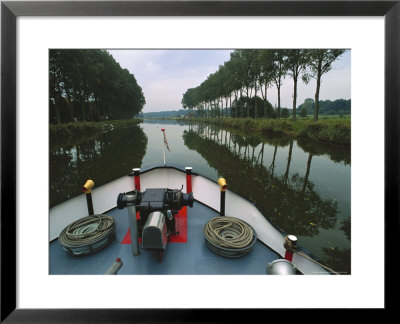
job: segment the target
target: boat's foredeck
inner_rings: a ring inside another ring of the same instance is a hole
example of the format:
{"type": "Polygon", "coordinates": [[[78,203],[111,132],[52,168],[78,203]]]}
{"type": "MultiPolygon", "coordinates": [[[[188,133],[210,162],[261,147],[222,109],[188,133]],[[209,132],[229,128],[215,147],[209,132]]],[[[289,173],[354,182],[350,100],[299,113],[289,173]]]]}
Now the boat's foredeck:
{"type": "Polygon", "coordinates": [[[238,275],[251,274],[266,274],[266,268],[268,263],[281,257],[276,253],[263,244],[257,241],[249,255],[235,259],[225,258],[214,253],[207,248],[203,232],[203,228],[207,222],[218,214],[209,208],[195,201],[193,208],[187,208],[187,241],[183,243],[168,243],[160,264],[157,252],[142,250],[139,256],[132,256],[132,248],[130,244],[122,244],[129,227],[128,223],[127,210],[115,209],[108,213],[114,217],[116,223],[115,238],[109,246],[104,249],[93,254],[81,257],[70,256],[62,249],[57,240],[50,243],[49,250],[49,274],[104,274],[117,258],[121,258],[123,266],[117,273],[129,275],[136,274],[174,274],[179,275],[190,274],[234,274],[238,275]]]}

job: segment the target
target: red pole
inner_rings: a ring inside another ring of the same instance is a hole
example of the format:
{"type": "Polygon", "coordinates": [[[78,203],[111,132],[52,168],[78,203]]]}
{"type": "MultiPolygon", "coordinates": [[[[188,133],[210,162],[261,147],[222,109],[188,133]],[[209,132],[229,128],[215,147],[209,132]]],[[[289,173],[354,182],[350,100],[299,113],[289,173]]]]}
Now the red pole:
{"type": "Polygon", "coordinates": [[[187,193],[193,192],[192,191],[192,180],[191,175],[192,167],[187,167],[185,168],[186,172],[186,188],[187,193]]]}
{"type": "Polygon", "coordinates": [[[288,250],[286,250],[285,255],[285,259],[291,262],[292,262],[293,256],[293,252],[292,252],[288,250]]]}
{"type": "MultiPolygon", "coordinates": [[[[136,168],[134,169],[133,170],[134,174],[135,190],[139,191],[140,193],[140,168],[136,168]]],[[[137,221],[138,220],[140,219],[140,211],[137,211],[136,214],[137,221]]]]}
{"type": "Polygon", "coordinates": [[[140,168],[136,168],[132,170],[134,171],[135,190],[140,191],[140,168]]]}

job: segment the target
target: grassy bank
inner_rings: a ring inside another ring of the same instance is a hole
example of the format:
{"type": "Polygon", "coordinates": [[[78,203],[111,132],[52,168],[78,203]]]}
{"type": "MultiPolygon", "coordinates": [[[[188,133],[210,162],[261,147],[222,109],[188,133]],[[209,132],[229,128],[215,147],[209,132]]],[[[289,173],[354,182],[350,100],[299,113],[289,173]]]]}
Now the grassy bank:
{"type": "Polygon", "coordinates": [[[60,142],[64,143],[67,142],[72,141],[77,138],[85,137],[90,138],[102,133],[103,132],[110,129],[115,129],[128,127],[139,124],[143,121],[140,119],[130,119],[128,120],[115,120],[100,122],[76,122],[61,124],[49,124],[49,130],[50,142],[60,142]]]}
{"type": "Polygon", "coordinates": [[[296,138],[300,138],[327,143],[350,146],[351,140],[351,119],[325,119],[315,122],[309,119],[302,119],[294,121],[287,119],[268,119],[234,118],[184,118],[185,121],[192,121],[218,125],[222,127],[229,127],[242,129],[250,131],[258,131],[265,134],[272,133],[279,135],[296,138]]]}

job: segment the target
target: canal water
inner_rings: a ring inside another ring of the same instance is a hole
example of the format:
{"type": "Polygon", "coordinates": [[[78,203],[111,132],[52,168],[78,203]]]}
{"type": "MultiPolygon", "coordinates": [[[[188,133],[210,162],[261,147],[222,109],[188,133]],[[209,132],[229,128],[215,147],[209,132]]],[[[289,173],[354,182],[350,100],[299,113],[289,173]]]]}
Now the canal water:
{"type": "Polygon", "coordinates": [[[322,262],[336,271],[346,274],[351,274],[351,208],[350,204],[351,182],[351,148],[233,130],[224,129],[210,125],[160,120],[145,120],[141,125],[128,128],[108,131],[91,139],[76,139],[71,143],[57,143],[50,146],[50,206],[80,193],[80,188],[86,179],[93,178],[97,186],[129,173],[134,168],[163,163],[163,137],[161,129],[164,128],[170,150],[165,150],[166,162],[193,167],[193,170],[216,181],[221,175],[225,178],[230,189],[253,201],[265,216],[273,223],[287,233],[295,235],[302,247],[322,262]]]}

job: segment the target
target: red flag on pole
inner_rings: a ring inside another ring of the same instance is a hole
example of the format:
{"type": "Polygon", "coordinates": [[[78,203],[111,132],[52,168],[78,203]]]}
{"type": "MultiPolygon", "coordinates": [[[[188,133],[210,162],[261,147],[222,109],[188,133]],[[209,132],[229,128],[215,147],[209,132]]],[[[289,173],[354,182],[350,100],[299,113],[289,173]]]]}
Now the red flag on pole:
{"type": "Polygon", "coordinates": [[[164,131],[163,132],[164,136],[164,141],[165,145],[168,150],[169,151],[170,151],[167,140],[165,132],[165,129],[164,128],[160,130],[164,131]]]}

